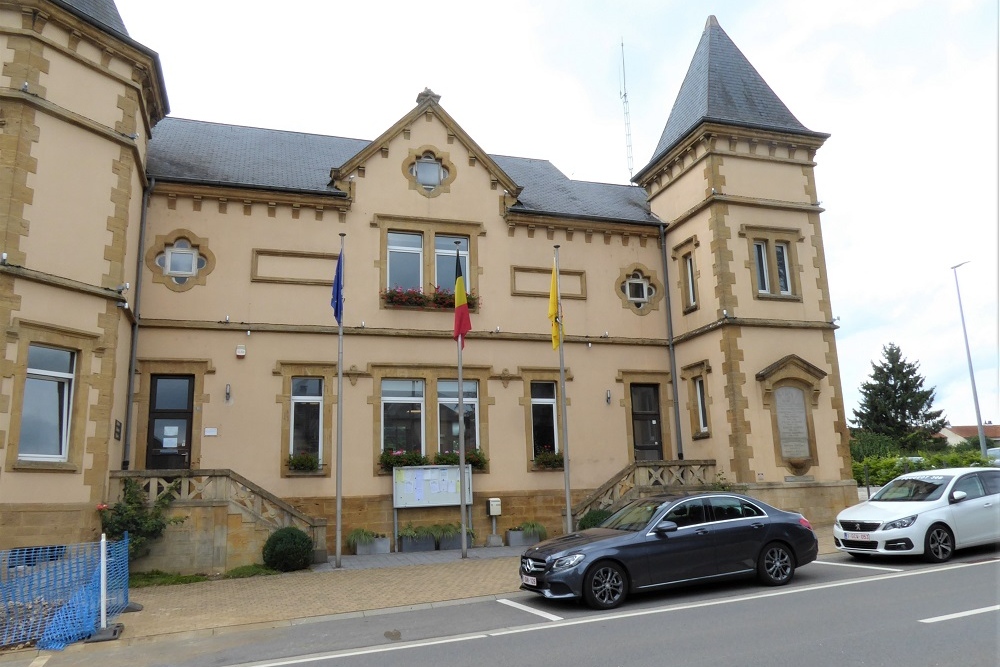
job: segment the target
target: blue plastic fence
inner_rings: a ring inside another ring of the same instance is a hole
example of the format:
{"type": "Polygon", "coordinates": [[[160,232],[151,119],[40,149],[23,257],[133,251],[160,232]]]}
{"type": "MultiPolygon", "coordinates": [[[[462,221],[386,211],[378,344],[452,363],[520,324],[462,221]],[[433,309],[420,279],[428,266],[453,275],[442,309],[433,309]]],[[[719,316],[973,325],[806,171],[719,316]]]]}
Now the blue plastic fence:
{"type": "MultiPolygon", "coordinates": [[[[100,560],[100,542],[60,546],[26,547],[0,551],[0,648],[36,645],[40,649],[60,650],[70,643],[91,637],[100,629],[100,560]]],[[[124,611],[128,604],[128,545],[127,536],[119,542],[107,542],[106,618],[108,623],[124,611]]]]}

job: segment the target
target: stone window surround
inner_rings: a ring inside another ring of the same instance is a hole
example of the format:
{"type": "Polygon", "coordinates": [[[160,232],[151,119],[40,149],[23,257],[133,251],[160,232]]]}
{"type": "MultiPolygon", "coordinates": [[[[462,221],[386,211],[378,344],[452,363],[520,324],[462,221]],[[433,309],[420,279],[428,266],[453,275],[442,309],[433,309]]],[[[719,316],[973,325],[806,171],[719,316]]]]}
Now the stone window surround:
{"type": "MultiPolygon", "coordinates": [[[[435,286],[427,280],[427,276],[434,276],[436,255],[433,251],[435,236],[439,234],[449,236],[460,236],[469,238],[468,260],[468,275],[464,276],[467,292],[472,293],[477,290],[478,279],[481,272],[478,256],[478,237],[486,234],[483,223],[459,220],[416,218],[408,216],[380,215],[376,214],[370,226],[379,227],[380,241],[380,255],[374,266],[379,269],[379,290],[386,289],[388,277],[388,232],[396,232],[422,234],[423,240],[421,259],[424,279],[423,294],[433,294],[435,286]]],[[[385,309],[386,305],[380,301],[380,308],[385,309]]],[[[479,309],[469,309],[475,312],[479,309]]]]}
{"type": "MultiPolygon", "coordinates": [[[[532,437],[533,429],[531,386],[531,382],[551,382],[555,384],[556,392],[556,420],[558,444],[557,448],[562,451],[561,435],[564,428],[560,401],[562,392],[559,381],[559,369],[546,367],[519,367],[517,375],[522,381],[522,395],[518,400],[524,411],[524,419],[523,428],[526,471],[530,472],[537,471],[533,463],[534,457],[533,441],[532,437]]],[[[565,377],[567,382],[573,380],[570,371],[566,368],[565,377]]],[[[572,403],[571,398],[565,397],[567,407],[572,403]]]]}
{"type": "Polygon", "coordinates": [[[424,145],[414,149],[409,149],[408,154],[402,163],[401,168],[404,176],[407,180],[409,189],[413,190],[426,197],[431,198],[450,192],[450,186],[454,181],[457,175],[457,169],[450,159],[449,153],[441,151],[432,145],[424,145]],[[447,175],[437,187],[429,190],[419,184],[410,169],[429,152],[442,166],[447,171],[447,175]]]}
{"type": "Polygon", "coordinates": [[[14,324],[17,334],[8,333],[8,340],[17,344],[17,358],[13,365],[13,387],[11,401],[10,423],[7,434],[5,466],[6,470],[79,473],[82,468],[88,421],[90,395],[93,388],[95,355],[100,356],[101,363],[107,360],[98,354],[98,335],[78,330],[60,327],[38,322],[16,319],[14,324]],[[27,369],[28,349],[32,343],[72,351],[75,356],[75,361],[68,441],[65,461],[54,461],[19,459],[18,442],[20,431],[27,369]]]}
{"type": "MultiPolygon", "coordinates": [[[[379,458],[382,452],[382,410],[381,387],[382,379],[415,379],[424,381],[424,396],[423,400],[425,413],[433,406],[435,412],[433,420],[425,414],[423,440],[426,454],[432,461],[439,442],[437,411],[438,399],[437,380],[458,380],[456,367],[431,364],[371,364],[372,393],[367,400],[372,407],[372,455],[373,471],[375,475],[386,475],[379,465],[379,458]]],[[[488,390],[490,366],[463,365],[463,381],[476,381],[478,385],[479,417],[479,448],[489,459],[489,407],[495,403],[488,390]]]]}
{"type": "Polygon", "coordinates": [[[708,375],[712,370],[708,360],[705,360],[684,366],[681,370],[681,380],[688,388],[688,398],[686,406],[689,415],[692,440],[697,440],[711,437],[711,410],[712,400],[709,390],[708,375]],[[695,378],[701,378],[704,391],[704,406],[706,421],[706,430],[702,431],[699,419],[697,390],[695,382],[695,378]]]}
{"type": "Polygon", "coordinates": [[[275,396],[275,402],[281,404],[282,410],[280,440],[277,448],[278,462],[282,477],[315,476],[330,477],[333,466],[328,464],[332,459],[332,432],[335,422],[334,407],[338,400],[336,395],[337,377],[337,368],[336,363],[293,361],[277,361],[271,374],[281,377],[281,392],[275,396]],[[318,471],[289,471],[287,463],[290,449],[292,396],[292,377],[319,378],[323,380],[323,393],[321,399],[322,432],[320,436],[321,460],[322,464],[318,471]]]}
{"type": "Polygon", "coordinates": [[[622,308],[631,311],[637,315],[644,316],[659,309],[660,305],[664,298],[664,285],[657,279],[655,271],[640,263],[633,263],[621,271],[616,282],[616,292],[622,303],[622,308]],[[622,288],[636,271],[646,278],[654,289],[654,293],[646,302],[638,303],[630,300],[622,288]]]}
{"type": "Polygon", "coordinates": [[[145,262],[154,283],[162,284],[172,291],[179,292],[187,291],[197,285],[205,285],[209,274],[214,270],[216,263],[216,258],[209,248],[207,239],[198,236],[186,229],[177,229],[165,235],[157,235],[145,255],[145,262]],[[156,257],[166,252],[167,248],[182,238],[187,239],[191,245],[206,262],[206,266],[181,284],[176,283],[168,273],[156,264],[156,257]]]}
{"type": "Polygon", "coordinates": [[[697,235],[693,235],[672,248],[671,257],[677,264],[677,283],[679,291],[682,296],[682,311],[685,315],[699,309],[698,287],[698,279],[700,275],[695,257],[695,253],[700,244],[697,235]],[[694,271],[694,276],[688,274],[687,257],[690,257],[692,267],[694,271]],[[689,285],[693,285],[694,296],[693,301],[689,292],[689,285]]]}
{"type": "Polygon", "coordinates": [[[750,274],[753,287],[752,291],[754,299],[802,301],[800,281],[801,267],[798,260],[797,245],[805,240],[801,230],[793,228],[747,225],[740,225],[738,235],[748,240],[748,259],[746,267],[750,274]],[[767,272],[770,283],[769,292],[761,292],[758,282],[755,259],[754,242],[766,242],[768,261],[767,272]],[[790,294],[782,294],[777,284],[777,263],[775,249],[775,243],[784,243],[787,248],[788,275],[790,294]]]}

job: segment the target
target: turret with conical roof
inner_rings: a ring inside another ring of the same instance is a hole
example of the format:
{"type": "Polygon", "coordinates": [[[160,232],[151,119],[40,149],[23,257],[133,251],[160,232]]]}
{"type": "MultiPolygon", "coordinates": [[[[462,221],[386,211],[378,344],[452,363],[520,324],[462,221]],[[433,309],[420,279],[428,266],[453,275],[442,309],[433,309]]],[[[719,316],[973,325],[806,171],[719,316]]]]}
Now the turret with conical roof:
{"type": "Polygon", "coordinates": [[[730,38],[713,15],[708,17],[703,33],[651,160],[634,178],[634,182],[641,182],[658,161],[701,123],[710,122],[824,138],[829,135],[810,131],[792,114],[730,38]]]}

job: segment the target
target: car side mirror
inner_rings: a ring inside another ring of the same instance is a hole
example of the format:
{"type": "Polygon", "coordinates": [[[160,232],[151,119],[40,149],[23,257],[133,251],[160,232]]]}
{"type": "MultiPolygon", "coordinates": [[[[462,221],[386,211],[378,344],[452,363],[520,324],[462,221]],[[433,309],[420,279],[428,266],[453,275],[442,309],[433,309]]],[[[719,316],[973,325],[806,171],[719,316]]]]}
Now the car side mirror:
{"type": "Polygon", "coordinates": [[[662,520],[655,526],[655,531],[660,534],[664,534],[677,531],[678,527],[676,523],[672,521],[666,520],[662,520]]]}
{"type": "Polygon", "coordinates": [[[961,490],[957,490],[952,492],[951,497],[951,502],[956,503],[965,500],[967,497],[967,493],[961,490]]]}

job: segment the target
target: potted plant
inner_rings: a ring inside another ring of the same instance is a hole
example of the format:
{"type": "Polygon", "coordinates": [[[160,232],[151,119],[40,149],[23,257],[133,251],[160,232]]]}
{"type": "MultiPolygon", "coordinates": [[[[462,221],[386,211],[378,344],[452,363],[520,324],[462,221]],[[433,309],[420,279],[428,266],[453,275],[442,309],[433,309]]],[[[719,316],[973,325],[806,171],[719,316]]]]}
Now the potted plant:
{"type": "Polygon", "coordinates": [[[309,453],[300,453],[298,454],[290,455],[287,460],[287,466],[289,471],[304,472],[314,472],[319,470],[319,461],[316,455],[309,453]]]}
{"type": "MultiPolygon", "coordinates": [[[[461,523],[452,523],[434,527],[438,529],[438,549],[441,550],[461,549],[461,523]]],[[[466,527],[467,541],[467,545],[471,545],[474,538],[474,533],[471,528],[466,527]]]]}
{"type": "Polygon", "coordinates": [[[564,461],[562,453],[548,452],[537,452],[534,458],[534,469],[540,469],[551,470],[562,469],[564,465],[564,461]]]}
{"type": "Polygon", "coordinates": [[[347,536],[348,545],[354,549],[356,555],[364,555],[385,554],[390,553],[390,540],[385,534],[379,533],[363,528],[354,528],[347,536]]]}
{"type": "MultiPolygon", "coordinates": [[[[466,463],[471,466],[473,470],[484,470],[488,462],[488,458],[483,453],[480,449],[466,450],[465,457],[466,463]]],[[[435,465],[459,465],[459,453],[456,451],[440,452],[435,454],[434,461],[435,465]]]]}
{"type": "Polygon", "coordinates": [[[428,465],[429,459],[418,452],[399,449],[394,450],[390,449],[386,449],[381,454],[379,460],[379,465],[382,470],[386,472],[391,472],[394,467],[419,466],[428,465]]]}
{"type": "Polygon", "coordinates": [[[507,542],[508,546],[529,546],[537,543],[545,538],[547,534],[545,527],[537,521],[523,521],[518,525],[507,531],[507,542]]]}
{"type": "Polygon", "coordinates": [[[436,541],[434,535],[428,527],[424,526],[414,527],[412,523],[408,523],[399,530],[400,552],[434,551],[436,547],[436,541]]]}

